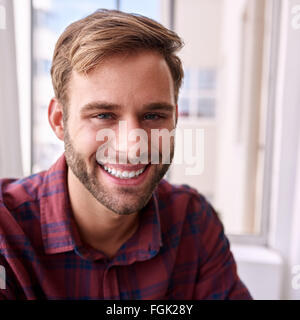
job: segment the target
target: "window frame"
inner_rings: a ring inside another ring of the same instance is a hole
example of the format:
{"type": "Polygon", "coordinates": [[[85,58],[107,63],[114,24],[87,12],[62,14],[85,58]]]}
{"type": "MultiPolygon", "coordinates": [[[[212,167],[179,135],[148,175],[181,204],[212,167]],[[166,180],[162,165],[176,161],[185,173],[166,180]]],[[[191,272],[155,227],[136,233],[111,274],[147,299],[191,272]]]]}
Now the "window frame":
{"type": "Polygon", "coordinates": [[[267,100],[266,117],[265,140],[265,150],[263,166],[262,198],[260,212],[261,210],[260,233],[251,235],[243,234],[236,235],[232,234],[227,235],[231,242],[238,244],[246,244],[266,246],[266,247],[270,246],[269,235],[271,220],[271,209],[272,193],[274,181],[273,173],[274,161],[274,144],[276,143],[274,139],[275,127],[275,112],[274,107],[276,98],[278,65],[279,54],[278,53],[280,44],[278,34],[280,34],[281,8],[281,2],[275,0],[267,1],[268,7],[266,12],[271,12],[271,22],[270,26],[271,30],[268,53],[269,57],[268,71],[267,92],[268,90],[267,100]]]}

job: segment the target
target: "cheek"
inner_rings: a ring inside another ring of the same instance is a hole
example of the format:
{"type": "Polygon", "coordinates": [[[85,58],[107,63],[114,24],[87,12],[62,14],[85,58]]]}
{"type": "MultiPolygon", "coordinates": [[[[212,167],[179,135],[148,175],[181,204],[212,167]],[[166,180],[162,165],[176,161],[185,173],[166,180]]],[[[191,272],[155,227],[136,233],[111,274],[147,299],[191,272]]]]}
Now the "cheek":
{"type": "Polygon", "coordinates": [[[90,156],[96,153],[97,149],[103,142],[96,141],[96,137],[97,133],[93,130],[86,128],[79,128],[81,129],[73,130],[73,135],[71,135],[72,141],[73,144],[77,151],[83,155],[90,156]]]}

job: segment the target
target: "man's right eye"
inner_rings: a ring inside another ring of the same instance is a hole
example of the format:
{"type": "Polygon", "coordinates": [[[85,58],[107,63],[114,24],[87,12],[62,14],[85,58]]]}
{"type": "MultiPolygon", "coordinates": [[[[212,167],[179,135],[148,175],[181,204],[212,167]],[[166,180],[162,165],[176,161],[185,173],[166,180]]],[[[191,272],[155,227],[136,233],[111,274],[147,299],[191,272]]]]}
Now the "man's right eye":
{"type": "Polygon", "coordinates": [[[112,114],[108,113],[100,113],[102,114],[98,114],[97,113],[96,118],[99,119],[103,120],[110,119],[112,118],[112,114]]]}

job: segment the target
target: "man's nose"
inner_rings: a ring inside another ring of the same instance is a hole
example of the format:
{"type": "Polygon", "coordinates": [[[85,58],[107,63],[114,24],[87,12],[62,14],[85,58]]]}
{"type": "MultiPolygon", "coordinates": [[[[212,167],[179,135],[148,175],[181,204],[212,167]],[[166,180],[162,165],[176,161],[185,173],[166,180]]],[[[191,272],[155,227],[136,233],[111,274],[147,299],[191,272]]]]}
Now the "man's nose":
{"type": "Polygon", "coordinates": [[[128,148],[134,143],[130,138],[132,134],[131,133],[136,129],[140,128],[138,119],[129,119],[131,118],[120,121],[119,122],[119,123],[117,135],[117,141],[116,150],[120,152],[126,153],[128,152],[128,148]]]}
{"type": "Polygon", "coordinates": [[[122,157],[131,158],[135,156],[140,156],[140,152],[148,147],[148,137],[147,132],[143,129],[141,124],[139,120],[135,117],[129,117],[119,122],[115,149],[121,158],[122,157]],[[138,151],[134,147],[138,143],[139,145],[138,151]]]}

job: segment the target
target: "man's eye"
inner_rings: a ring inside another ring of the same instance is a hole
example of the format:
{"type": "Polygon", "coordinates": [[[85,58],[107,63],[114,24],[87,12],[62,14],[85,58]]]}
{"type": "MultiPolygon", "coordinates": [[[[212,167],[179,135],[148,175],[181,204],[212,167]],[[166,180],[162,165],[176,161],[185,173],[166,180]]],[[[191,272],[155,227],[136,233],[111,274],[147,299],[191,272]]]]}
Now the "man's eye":
{"type": "Polygon", "coordinates": [[[111,119],[112,117],[112,115],[108,113],[100,113],[102,114],[97,114],[96,117],[98,119],[111,119]]]}
{"type": "Polygon", "coordinates": [[[147,114],[144,116],[145,120],[155,120],[160,119],[163,117],[161,116],[160,115],[155,113],[150,113],[152,114],[147,114]]]}

